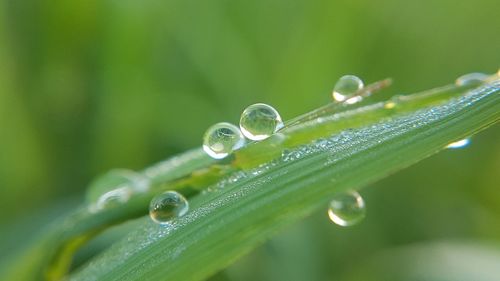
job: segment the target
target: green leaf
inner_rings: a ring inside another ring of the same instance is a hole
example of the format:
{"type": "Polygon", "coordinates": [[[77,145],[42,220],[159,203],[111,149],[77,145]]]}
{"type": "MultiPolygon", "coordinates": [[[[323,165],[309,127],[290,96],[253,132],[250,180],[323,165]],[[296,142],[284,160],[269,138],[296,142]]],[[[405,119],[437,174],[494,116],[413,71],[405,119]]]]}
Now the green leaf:
{"type": "MultiPolygon", "coordinates": [[[[142,219],[138,228],[71,277],[71,280],[201,280],[210,276],[253,248],[284,226],[299,220],[319,208],[324,208],[331,197],[336,193],[350,189],[362,187],[433,154],[443,149],[449,142],[469,136],[498,121],[500,114],[500,89],[497,81],[437,105],[418,109],[412,112],[380,119],[375,123],[345,130],[329,136],[329,131],[322,132],[322,137],[285,152],[282,157],[253,169],[238,172],[228,179],[219,182],[215,191],[201,194],[191,199],[191,211],[168,227],[155,224],[146,217],[142,219]]],[[[317,120],[308,126],[321,126],[326,120],[317,120]]],[[[246,151],[241,151],[237,156],[243,156],[246,151]]],[[[330,119],[337,122],[333,114],[330,119]]]]}
{"type": "Polygon", "coordinates": [[[148,192],[136,194],[126,204],[94,213],[86,205],[50,226],[39,239],[26,246],[26,250],[20,253],[0,276],[7,279],[25,280],[48,279],[57,280],[66,274],[75,251],[87,241],[110,226],[139,217],[136,229],[70,277],[76,280],[201,280],[215,273],[272,235],[282,227],[292,223],[325,206],[331,196],[346,189],[357,189],[397,171],[441,150],[450,142],[469,136],[498,121],[500,109],[499,81],[491,81],[483,85],[448,86],[408,96],[402,96],[386,102],[357,106],[330,106],[315,118],[300,119],[296,125],[287,127],[268,140],[251,144],[235,153],[233,158],[217,162],[207,157],[199,148],[146,169],[142,172],[151,179],[152,185],[148,192]],[[189,213],[168,227],[156,225],[147,217],[148,202],[156,193],[169,189],[179,190],[189,197],[191,209],[189,213]]]}

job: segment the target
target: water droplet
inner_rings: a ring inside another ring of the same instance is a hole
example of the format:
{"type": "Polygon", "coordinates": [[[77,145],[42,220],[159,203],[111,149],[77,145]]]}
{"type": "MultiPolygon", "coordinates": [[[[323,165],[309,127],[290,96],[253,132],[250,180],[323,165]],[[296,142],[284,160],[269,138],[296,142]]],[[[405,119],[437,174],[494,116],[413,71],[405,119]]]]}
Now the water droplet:
{"type": "Polygon", "coordinates": [[[467,85],[473,83],[480,83],[485,81],[488,77],[488,75],[483,73],[471,73],[463,75],[456,79],[455,84],[458,86],[462,86],[467,85]]]}
{"type": "Polygon", "coordinates": [[[184,216],[188,212],[189,208],[188,200],[183,196],[179,193],[175,191],[168,191],[154,197],[150,203],[149,210],[150,215],[151,219],[157,223],[162,224],[168,224],[173,218],[184,216]]]}
{"type": "Polygon", "coordinates": [[[148,190],[150,185],[150,181],[148,177],[134,171],[125,169],[115,169],[110,171],[99,177],[91,183],[86,193],[86,199],[89,204],[96,204],[98,200],[102,200],[102,196],[109,192],[116,190],[120,188],[127,188],[131,193],[136,192],[144,192],[148,190]]]}
{"type": "Polygon", "coordinates": [[[387,101],[386,103],[385,101],[384,108],[387,109],[392,109],[396,107],[396,103],[392,101],[387,101]]]}
{"type": "Polygon", "coordinates": [[[364,87],[364,83],[359,77],[352,75],[345,75],[340,78],[335,85],[334,89],[332,94],[335,101],[340,102],[344,102],[351,104],[358,102],[362,100],[362,96],[352,96],[364,87]]]}
{"type": "Polygon", "coordinates": [[[235,150],[241,148],[244,144],[244,138],[238,127],[229,123],[224,122],[218,123],[210,127],[206,132],[204,136],[203,143],[203,148],[206,153],[210,156],[215,159],[220,159],[224,158],[235,150]]]}
{"type": "Polygon", "coordinates": [[[357,192],[353,191],[342,193],[335,196],[333,200],[329,203],[328,215],[331,221],[338,225],[346,227],[354,225],[360,222],[365,216],[366,211],[365,206],[364,200],[357,192]]]}
{"type": "Polygon", "coordinates": [[[243,112],[241,116],[240,123],[240,127],[243,135],[249,139],[258,141],[266,139],[272,135],[284,126],[283,122],[277,110],[270,106],[270,105],[260,103],[249,106],[243,112]]]}
{"type": "Polygon", "coordinates": [[[469,145],[471,141],[470,138],[465,138],[467,139],[458,140],[460,141],[453,142],[447,145],[446,148],[450,149],[454,149],[463,148],[469,145]]]}
{"type": "Polygon", "coordinates": [[[392,99],[387,100],[384,104],[384,108],[387,109],[393,109],[399,105],[402,101],[403,98],[404,100],[404,96],[400,95],[395,95],[390,98],[392,99]]]}
{"type": "Polygon", "coordinates": [[[97,212],[102,210],[106,208],[115,207],[122,204],[127,202],[130,198],[133,192],[131,188],[127,186],[123,186],[106,192],[99,197],[95,203],[90,205],[89,210],[92,212],[97,212]]]}

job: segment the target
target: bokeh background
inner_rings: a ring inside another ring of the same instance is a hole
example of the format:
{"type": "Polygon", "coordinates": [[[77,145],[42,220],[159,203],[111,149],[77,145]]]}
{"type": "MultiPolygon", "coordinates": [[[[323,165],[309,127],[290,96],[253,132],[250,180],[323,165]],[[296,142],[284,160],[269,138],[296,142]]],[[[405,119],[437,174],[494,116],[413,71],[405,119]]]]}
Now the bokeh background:
{"type": "MultiPolygon", "coordinates": [[[[41,226],[82,201],[85,187],[95,176],[113,168],[139,169],[200,144],[203,132],[211,124],[221,121],[236,122],[244,106],[257,102],[271,103],[287,119],[328,102],[334,82],[343,74],[355,74],[370,82],[387,77],[395,78],[395,85],[379,97],[413,92],[453,82],[456,77],[467,72],[495,73],[500,65],[500,3],[496,0],[459,1],[445,0],[400,1],[396,0],[370,1],[280,0],[230,1],[91,0],[62,1],[0,1],[0,210],[0,251],[7,254],[15,250],[19,237],[30,237],[41,226]]],[[[290,228],[213,278],[225,280],[451,280],[485,280],[500,262],[500,131],[498,125],[474,138],[471,146],[465,149],[444,152],[362,191],[368,206],[368,216],[361,225],[346,230],[330,224],[324,211],[290,228]]]]}

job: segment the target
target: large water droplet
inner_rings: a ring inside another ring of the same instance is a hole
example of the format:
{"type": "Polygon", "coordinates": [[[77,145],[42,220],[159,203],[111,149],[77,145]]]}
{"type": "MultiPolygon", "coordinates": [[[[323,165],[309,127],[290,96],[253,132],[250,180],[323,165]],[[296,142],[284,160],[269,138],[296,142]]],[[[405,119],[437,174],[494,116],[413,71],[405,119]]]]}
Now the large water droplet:
{"type": "Polygon", "coordinates": [[[183,196],[179,193],[175,191],[168,191],[154,197],[150,203],[149,210],[150,215],[151,219],[157,223],[162,224],[168,224],[173,218],[184,216],[188,212],[189,208],[188,200],[183,196]]]}
{"type": "Polygon", "coordinates": [[[120,188],[127,188],[131,193],[136,192],[146,192],[149,188],[150,182],[149,178],[141,174],[131,170],[123,169],[114,169],[102,175],[92,182],[87,190],[86,195],[86,199],[89,204],[96,204],[98,200],[102,200],[102,196],[108,192],[116,190],[120,188]]]}
{"type": "Polygon", "coordinates": [[[471,73],[463,75],[456,79],[455,84],[458,86],[462,86],[467,85],[473,83],[480,83],[485,81],[488,77],[488,75],[483,73],[471,73]]]}
{"type": "Polygon", "coordinates": [[[266,139],[272,135],[284,126],[283,122],[277,110],[270,106],[270,105],[260,103],[249,106],[245,109],[241,116],[240,122],[240,126],[241,130],[245,137],[249,139],[258,141],[266,139]]]}
{"type": "Polygon", "coordinates": [[[210,127],[206,132],[204,136],[203,143],[203,148],[206,153],[210,156],[215,159],[220,159],[224,158],[235,150],[241,148],[244,144],[244,138],[240,131],[238,127],[229,123],[223,122],[222,123],[218,123],[210,127]]]}
{"type": "Polygon", "coordinates": [[[331,221],[338,225],[346,227],[354,225],[360,222],[364,218],[366,213],[365,204],[363,198],[357,192],[353,191],[346,192],[336,195],[330,203],[328,211],[328,215],[331,221]]]}
{"type": "Polygon", "coordinates": [[[335,85],[334,89],[332,94],[335,101],[340,102],[347,102],[348,104],[352,104],[361,101],[362,99],[360,96],[354,97],[354,93],[355,94],[364,87],[363,81],[359,77],[352,75],[345,75],[340,78],[335,85]]]}
{"type": "Polygon", "coordinates": [[[460,141],[453,142],[447,145],[446,148],[450,149],[454,149],[463,148],[469,145],[471,141],[470,138],[465,138],[467,139],[458,140],[460,141]]]}

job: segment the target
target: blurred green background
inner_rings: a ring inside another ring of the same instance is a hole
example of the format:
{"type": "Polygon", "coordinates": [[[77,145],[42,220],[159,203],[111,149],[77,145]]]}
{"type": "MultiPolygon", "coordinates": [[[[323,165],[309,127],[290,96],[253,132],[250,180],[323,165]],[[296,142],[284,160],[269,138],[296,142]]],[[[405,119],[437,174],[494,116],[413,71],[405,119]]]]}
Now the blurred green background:
{"type": "MultiPolygon", "coordinates": [[[[112,168],[139,169],[179,152],[200,145],[203,132],[211,124],[221,121],[236,123],[244,106],[257,102],[271,103],[287,119],[326,103],[336,79],[345,74],[355,74],[370,82],[392,76],[396,83],[380,97],[413,92],[449,83],[462,74],[475,71],[493,73],[500,67],[500,4],[497,0],[459,1],[398,1],[394,0],[374,1],[296,1],[292,0],[220,1],[98,0],[74,1],[7,1],[0,2],[0,207],[0,250],[7,253],[15,248],[15,239],[21,230],[26,238],[37,227],[50,221],[59,211],[82,201],[85,187],[93,177],[112,168]]],[[[368,206],[368,216],[360,226],[344,230],[329,223],[323,212],[287,230],[213,279],[231,280],[452,280],[491,280],[477,277],[463,279],[476,265],[500,260],[500,179],[500,131],[498,125],[476,137],[467,149],[444,152],[362,191],[368,206]],[[437,272],[430,264],[447,264],[459,272],[458,279],[432,279],[433,274],[447,276],[453,271],[437,272]]]]}

